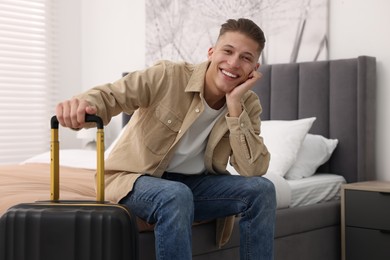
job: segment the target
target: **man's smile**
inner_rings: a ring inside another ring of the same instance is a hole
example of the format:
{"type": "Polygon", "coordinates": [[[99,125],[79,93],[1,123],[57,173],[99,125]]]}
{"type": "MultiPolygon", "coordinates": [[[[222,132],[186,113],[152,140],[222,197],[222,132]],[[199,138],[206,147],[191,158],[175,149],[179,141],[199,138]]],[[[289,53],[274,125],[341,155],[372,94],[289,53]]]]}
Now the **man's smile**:
{"type": "Polygon", "coordinates": [[[220,69],[223,74],[229,77],[234,79],[239,77],[239,75],[234,74],[223,69],[220,69]]]}

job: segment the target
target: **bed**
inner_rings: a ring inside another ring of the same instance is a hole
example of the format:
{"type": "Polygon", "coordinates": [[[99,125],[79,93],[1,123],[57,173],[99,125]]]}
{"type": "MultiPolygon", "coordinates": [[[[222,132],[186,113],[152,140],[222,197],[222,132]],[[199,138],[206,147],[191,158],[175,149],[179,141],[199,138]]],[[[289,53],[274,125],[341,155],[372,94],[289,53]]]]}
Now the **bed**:
{"type": "MultiPolygon", "coordinates": [[[[339,196],[340,188],[343,183],[375,179],[375,111],[376,61],[374,57],[360,56],[351,59],[285,64],[264,65],[260,68],[263,78],[254,88],[260,99],[263,109],[262,118],[262,135],[272,155],[270,170],[266,175],[275,185],[277,193],[277,208],[275,235],[275,259],[324,260],[340,259],[340,207],[339,196]]],[[[19,165],[0,165],[0,216],[13,204],[40,200],[48,200],[49,196],[49,152],[32,157],[19,165]]],[[[94,179],[95,167],[95,152],[91,150],[62,150],[60,154],[61,158],[61,199],[95,199],[94,179]]],[[[239,259],[239,241],[238,224],[239,216],[237,216],[232,236],[228,243],[220,249],[216,246],[215,221],[193,226],[193,259],[199,260],[214,259],[239,259]]],[[[139,243],[140,247],[140,260],[154,259],[154,235],[151,227],[140,221],[139,243]]],[[[107,157],[116,141],[105,150],[107,157]]],[[[123,119],[124,126],[130,117],[124,114],[123,119]]],[[[230,167],[229,171],[235,175],[234,169],[230,167]]]]}

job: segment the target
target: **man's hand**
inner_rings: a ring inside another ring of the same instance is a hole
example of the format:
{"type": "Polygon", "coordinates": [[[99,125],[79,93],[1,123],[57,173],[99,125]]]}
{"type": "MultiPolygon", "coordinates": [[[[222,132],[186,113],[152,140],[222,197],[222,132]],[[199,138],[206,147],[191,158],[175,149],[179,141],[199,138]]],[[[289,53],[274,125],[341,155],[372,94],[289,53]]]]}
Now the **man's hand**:
{"type": "Polygon", "coordinates": [[[262,74],[256,70],[253,70],[249,75],[247,80],[236,87],[230,92],[226,94],[226,102],[228,109],[230,118],[231,117],[237,117],[241,114],[242,110],[241,103],[240,104],[241,98],[246,92],[254,87],[256,81],[261,78],[262,74]]]}
{"type": "Polygon", "coordinates": [[[87,101],[74,98],[73,99],[64,101],[60,103],[56,106],[56,115],[59,122],[62,126],[77,129],[83,128],[85,121],[85,114],[92,114],[90,115],[96,114],[97,110],[95,106],[91,106],[87,101]]]}

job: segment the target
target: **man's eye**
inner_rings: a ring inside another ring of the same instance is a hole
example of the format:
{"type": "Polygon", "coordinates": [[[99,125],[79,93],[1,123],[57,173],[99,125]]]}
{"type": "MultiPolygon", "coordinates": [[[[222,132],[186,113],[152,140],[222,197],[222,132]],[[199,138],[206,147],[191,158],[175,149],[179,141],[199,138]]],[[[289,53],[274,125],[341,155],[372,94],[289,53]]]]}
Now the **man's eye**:
{"type": "Polygon", "coordinates": [[[252,58],[250,57],[244,56],[243,58],[245,61],[252,62],[252,58]]]}
{"type": "Polygon", "coordinates": [[[231,50],[225,50],[223,51],[227,54],[231,54],[232,53],[231,50]]]}

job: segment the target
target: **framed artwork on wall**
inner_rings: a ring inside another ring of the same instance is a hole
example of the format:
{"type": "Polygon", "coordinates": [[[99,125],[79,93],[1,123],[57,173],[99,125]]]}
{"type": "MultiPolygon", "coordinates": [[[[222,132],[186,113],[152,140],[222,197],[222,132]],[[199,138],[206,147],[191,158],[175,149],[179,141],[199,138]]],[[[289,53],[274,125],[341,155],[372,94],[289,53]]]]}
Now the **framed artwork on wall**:
{"type": "Polygon", "coordinates": [[[261,64],[282,63],[291,63],[305,61],[324,60],[328,58],[328,20],[329,0],[195,0],[146,0],[146,62],[148,66],[161,59],[176,60],[182,60],[193,63],[201,62],[207,59],[207,50],[214,45],[219,32],[220,25],[228,19],[248,18],[254,21],[263,29],[267,40],[265,48],[260,59],[261,64]]]}

